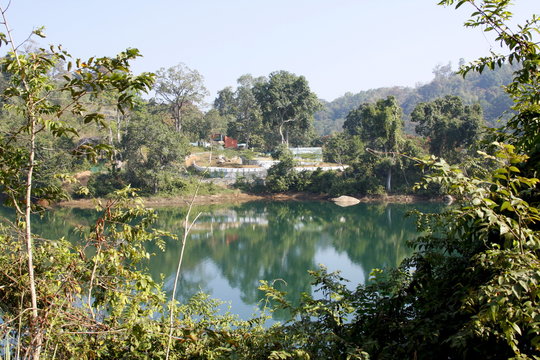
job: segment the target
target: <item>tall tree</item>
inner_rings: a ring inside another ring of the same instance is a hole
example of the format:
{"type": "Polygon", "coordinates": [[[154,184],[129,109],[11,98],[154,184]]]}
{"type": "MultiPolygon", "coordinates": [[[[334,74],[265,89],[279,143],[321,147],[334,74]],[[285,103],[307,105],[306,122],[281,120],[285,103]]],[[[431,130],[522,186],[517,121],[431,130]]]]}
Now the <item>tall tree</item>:
{"type": "Polygon", "coordinates": [[[347,116],[343,126],[345,131],[351,135],[358,135],[365,144],[376,154],[382,155],[387,161],[386,190],[391,192],[392,174],[392,168],[396,162],[396,153],[399,149],[400,145],[403,141],[402,136],[403,128],[402,111],[394,96],[379,100],[375,103],[366,103],[361,105],[356,109],[351,111],[347,116]]]}
{"type": "Polygon", "coordinates": [[[211,109],[205,113],[200,112],[197,108],[197,113],[194,112],[186,121],[184,129],[184,133],[188,138],[191,141],[207,140],[211,134],[224,134],[226,131],[229,118],[226,116],[221,116],[219,112],[215,109],[211,109]]]}
{"type": "Polygon", "coordinates": [[[412,113],[411,118],[413,122],[417,123],[415,130],[419,134],[429,138],[430,149],[431,153],[437,156],[452,157],[460,148],[471,145],[479,138],[483,119],[482,110],[479,104],[469,106],[463,104],[462,98],[455,96],[446,96],[430,102],[418,104],[412,113]]]}
{"type": "Polygon", "coordinates": [[[249,146],[253,145],[251,141],[253,135],[261,132],[263,126],[262,121],[262,116],[260,107],[255,97],[254,90],[255,86],[264,80],[261,78],[253,78],[251,75],[247,74],[242,76],[237,80],[238,86],[235,93],[236,115],[235,123],[228,128],[236,132],[236,136],[240,141],[244,142],[249,146]]]}
{"type": "Polygon", "coordinates": [[[268,80],[255,85],[254,89],[255,97],[261,107],[263,122],[278,130],[280,135],[282,144],[289,143],[286,134],[287,130],[295,128],[303,129],[307,129],[312,126],[314,113],[319,110],[321,106],[316,94],[311,91],[308,83],[305,77],[296,75],[285,71],[278,71],[270,74],[268,80]]]}
{"type": "Polygon", "coordinates": [[[232,87],[227,87],[220,91],[214,102],[214,108],[224,117],[228,117],[227,135],[231,136],[246,144],[250,147],[255,146],[262,146],[261,141],[264,137],[265,130],[262,121],[262,117],[260,107],[254,94],[254,86],[266,80],[262,77],[256,78],[249,74],[246,74],[237,79],[238,86],[234,91],[232,87]]]}
{"type": "Polygon", "coordinates": [[[356,135],[351,135],[345,132],[340,133],[336,133],[329,137],[323,148],[323,157],[325,161],[343,164],[351,164],[360,162],[360,157],[365,153],[365,144],[360,140],[360,136],[356,135]]]}
{"type": "Polygon", "coordinates": [[[167,69],[163,68],[159,69],[156,73],[156,81],[154,89],[158,100],[167,104],[174,122],[174,127],[177,132],[181,132],[183,124],[183,114],[189,104],[195,106],[202,103],[208,92],[204,84],[203,76],[196,70],[193,70],[181,63],[167,69]]]}
{"type": "Polygon", "coordinates": [[[220,134],[226,133],[227,127],[229,121],[228,117],[220,115],[219,110],[211,109],[205,113],[203,121],[205,130],[201,134],[200,138],[203,138],[209,134],[222,133],[220,134]]]}
{"type": "MultiPolygon", "coordinates": [[[[205,125],[204,124],[204,112],[202,111],[196,106],[190,103],[185,105],[182,111],[182,130],[181,135],[182,135],[191,141],[197,141],[202,138],[203,139],[207,138],[209,134],[204,132],[205,125]]],[[[171,122],[166,121],[167,124],[171,122]]]]}
{"type": "Polygon", "coordinates": [[[214,101],[214,108],[223,116],[234,116],[236,113],[236,103],[235,92],[232,87],[229,86],[219,91],[218,91],[216,99],[214,101]]]}

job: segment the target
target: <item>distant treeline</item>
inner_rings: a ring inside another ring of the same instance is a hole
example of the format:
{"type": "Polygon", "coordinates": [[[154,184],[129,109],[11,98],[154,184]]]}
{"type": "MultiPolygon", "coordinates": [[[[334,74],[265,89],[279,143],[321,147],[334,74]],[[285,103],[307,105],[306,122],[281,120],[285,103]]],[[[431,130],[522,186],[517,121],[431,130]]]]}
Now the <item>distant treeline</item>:
{"type": "Polygon", "coordinates": [[[316,132],[321,135],[326,135],[343,130],[343,124],[349,112],[364,103],[373,102],[389,96],[395,97],[403,109],[403,118],[405,122],[405,133],[414,134],[414,126],[410,121],[410,115],[418,103],[431,101],[446,95],[453,95],[461,97],[464,103],[468,105],[479,103],[483,109],[484,118],[487,125],[495,127],[499,118],[504,120],[509,117],[507,113],[512,105],[511,99],[504,91],[503,86],[509,84],[512,80],[512,74],[516,67],[507,64],[492,71],[485,71],[481,74],[470,72],[465,78],[457,74],[450,63],[444,66],[438,66],[433,70],[434,76],[433,80],[426,84],[420,84],[413,88],[396,86],[366,90],[355,94],[348,92],[342,96],[330,102],[323,100],[324,109],[316,113],[314,125],[316,132]]]}

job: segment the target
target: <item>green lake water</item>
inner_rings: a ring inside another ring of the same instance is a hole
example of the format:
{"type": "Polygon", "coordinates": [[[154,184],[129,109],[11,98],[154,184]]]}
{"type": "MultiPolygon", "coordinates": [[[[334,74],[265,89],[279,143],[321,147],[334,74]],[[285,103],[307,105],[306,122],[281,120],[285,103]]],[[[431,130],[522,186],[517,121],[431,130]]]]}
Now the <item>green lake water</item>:
{"type": "MultiPolygon", "coordinates": [[[[198,291],[203,291],[215,298],[230,302],[231,311],[246,319],[263,305],[259,302],[264,294],[258,290],[259,280],[277,281],[275,286],[290,293],[289,300],[296,301],[302,292],[311,292],[309,270],[316,269],[323,263],[330,271],[341,270],[343,277],[349,279],[351,288],[365,281],[372,269],[397,265],[412,252],[405,243],[417,236],[414,218],[405,216],[410,210],[417,209],[427,212],[438,212],[441,205],[427,204],[361,204],[344,208],[329,202],[267,202],[263,201],[234,205],[218,205],[195,207],[192,214],[202,213],[188,238],[179,286],[178,300],[184,301],[198,291]]],[[[76,240],[80,235],[75,229],[77,225],[89,226],[96,218],[96,213],[91,210],[62,208],[49,213],[34,223],[34,232],[48,239],[64,237],[76,240]]],[[[153,277],[158,280],[163,276],[166,290],[172,292],[174,277],[180,253],[180,241],[167,241],[165,253],[153,244],[148,249],[154,254],[148,265],[153,277]]],[[[182,235],[185,208],[163,208],[158,210],[159,217],[158,228],[182,235]]],[[[279,314],[273,316],[278,319],[284,316],[279,314]]]]}

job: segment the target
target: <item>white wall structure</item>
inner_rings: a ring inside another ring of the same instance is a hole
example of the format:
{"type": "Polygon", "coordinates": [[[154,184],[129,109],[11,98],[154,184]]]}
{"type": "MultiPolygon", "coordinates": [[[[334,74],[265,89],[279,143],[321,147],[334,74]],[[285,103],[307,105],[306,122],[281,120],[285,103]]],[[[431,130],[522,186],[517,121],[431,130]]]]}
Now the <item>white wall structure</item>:
{"type": "MultiPolygon", "coordinates": [[[[233,178],[245,177],[246,178],[265,178],[267,174],[267,169],[279,161],[264,161],[264,165],[259,167],[232,168],[226,167],[219,167],[211,166],[207,167],[198,165],[193,163],[194,168],[199,172],[209,174],[210,177],[233,178]],[[273,162],[269,166],[268,162],[273,162]]],[[[306,171],[314,171],[319,168],[324,171],[344,171],[348,166],[346,165],[324,166],[320,167],[312,166],[305,167],[301,166],[294,167],[295,171],[301,172],[306,171]]]]}

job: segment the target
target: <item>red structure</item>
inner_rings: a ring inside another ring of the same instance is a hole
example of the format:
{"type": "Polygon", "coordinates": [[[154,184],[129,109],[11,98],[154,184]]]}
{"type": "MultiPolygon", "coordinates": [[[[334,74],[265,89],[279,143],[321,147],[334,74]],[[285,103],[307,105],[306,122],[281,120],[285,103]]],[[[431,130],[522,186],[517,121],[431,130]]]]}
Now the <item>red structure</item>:
{"type": "Polygon", "coordinates": [[[230,137],[224,136],[224,147],[227,148],[232,148],[236,149],[238,146],[238,142],[237,140],[230,137]]]}
{"type": "Polygon", "coordinates": [[[236,149],[238,146],[238,142],[236,139],[220,134],[215,134],[211,136],[213,142],[223,146],[225,148],[229,148],[236,149]]]}

